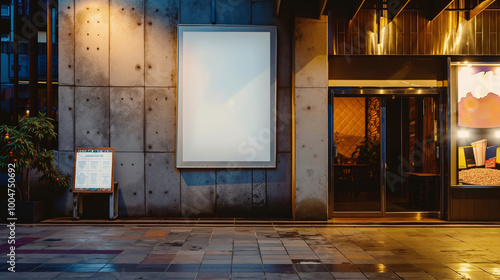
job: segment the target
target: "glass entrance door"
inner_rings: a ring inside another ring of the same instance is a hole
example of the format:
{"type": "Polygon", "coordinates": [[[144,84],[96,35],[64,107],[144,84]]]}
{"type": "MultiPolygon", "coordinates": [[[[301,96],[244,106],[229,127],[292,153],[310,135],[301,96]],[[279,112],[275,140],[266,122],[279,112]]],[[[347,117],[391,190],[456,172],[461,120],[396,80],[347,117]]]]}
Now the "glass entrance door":
{"type": "Polygon", "coordinates": [[[385,212],[416,212],[439,211],[440,179],[438,148],[439,117],[437,96],[380,95],[382,96],[340,95],[330,99],[330,182],[330,201],[333,205],[333,213],[364,213],[371,216],[385,216],[385,212]]]}
{"type": "Polygon", "coordinates": [[[440,174],[439,170],[438,143],[438,103],[436,97],[427,96],[425,97],[398,97],[386,99],[386,163],[387,161],[385,194],[386,206],[385,212],[411,212],[438,211],[439,183],[440,174]]]}
{"type": "Polygon", "coordinates": [[[381,97],[333,97],[333,119],[334,123],[333,144],[336,150],[331,161],[331,165],[333,172],[333,193],[334,199],[333,203],[335,212],[381,212],[381,179],[380,175],[381,153],[381,97]]]}

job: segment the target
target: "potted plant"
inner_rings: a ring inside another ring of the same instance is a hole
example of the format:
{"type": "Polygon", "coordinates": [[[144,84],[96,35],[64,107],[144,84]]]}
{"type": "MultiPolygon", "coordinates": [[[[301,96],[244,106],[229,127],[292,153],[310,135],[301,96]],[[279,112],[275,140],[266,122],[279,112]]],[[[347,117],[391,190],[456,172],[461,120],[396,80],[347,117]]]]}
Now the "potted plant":
{"type": "Polygon", "coordinates": [[[356,146],[355,151],[350,155],[354,158],[357,158],[356,163],[359,164],[367,164],[367,173],[365,178],[368,184],[376,183],[379,179],[380,169],[380,150],[381,148],[380,143],[380,139],[372,139],[366,136],[363,141],[358,145],[356,146]]]}
{"type": "MultiPolygon", "coordinates": [[[[0,170],[6,175],[8,170],[15,171],[16,179],[15,197],[16,201],[15,214],[19,221],[27,218],[26,222],[36,222],[42,219],[41,210],[41,203],[36,203],[31,200],[32,187],[30,181],[33,170],[38,177],[38,182],[47,182],[52,190],[57,190],[66,189],[69,185],[70,175],[64,173],[55,165],[53,151],[47,148],[50,141],[56,137],[55,127],[52,123],[53,120],[47,117],[44,113],[40,113],[37,117],[26,117],[19,120],[19,124],[16,126],[0,125],[0,170]],[[25,213],[28,214],[28,217],[21,216],[25,213]],[[38,217],[29,217],[32,216],[38,215],[38,217]]],[[[7,206],[4,202],[4,219],[7,212],[7,206]]]]}

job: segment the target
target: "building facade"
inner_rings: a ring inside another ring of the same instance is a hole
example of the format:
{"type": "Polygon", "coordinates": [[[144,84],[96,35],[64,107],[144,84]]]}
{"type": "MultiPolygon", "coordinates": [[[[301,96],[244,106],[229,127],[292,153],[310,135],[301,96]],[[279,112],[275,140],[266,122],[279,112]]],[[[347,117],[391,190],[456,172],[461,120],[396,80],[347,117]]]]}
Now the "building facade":
{"type": "MultiPolygon", "coordinates": [[[[481,205],[481,197],[498,198],[498,188],[464,188],[451,179],[455,164],[451,133],[456,125],[449,113],[457,106],[451,104],[450,65],[467,61],[498,62],[498,10],[494,3],[484,10],[456,1],[437,1],[444,7],[430,5],[427,1],[403,1],[397,5],[375,1],[355,1],[345,6],[334,1],[186,0],[165,1],[126,0],[115,1],[59,0],[59,165],[70,174],[74,169],[74,149],[88,147],[115,147],[115,180],[120,184],[119,213],[123,216],[184,217],[221,217],[281,218],[303,220],[323,220],[335,216],[351,216],[428,215],[457,220],[485,220],[481,215],[460,217],[464,205],[481,205]],[[276,168],[177,168],[178,84],[178,25],[275,26],[277,35],[276,116],[276,168]]],[[[56,200],[58,215],[71,216],[74,195],[69,191],[56,200]]],[[[86,203],[97,207],[100,197],[89,197],[86,203]]]]}

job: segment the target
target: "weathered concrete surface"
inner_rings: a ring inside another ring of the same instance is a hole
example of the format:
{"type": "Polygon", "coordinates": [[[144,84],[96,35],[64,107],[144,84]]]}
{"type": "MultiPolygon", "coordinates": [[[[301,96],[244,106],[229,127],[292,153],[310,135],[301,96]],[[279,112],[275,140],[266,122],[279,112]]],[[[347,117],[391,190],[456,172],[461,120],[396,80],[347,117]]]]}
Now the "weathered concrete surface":
{"type": "Polygon", "coordinates": [[[216,175],[217,176],[216,181],[217,185],[216,190],[216,216],[221,217],[230,217],[247,216],[251,213],[252,207],[252,170],[229,170],[223,169],[221,170],[217,170],[216,175]]]}
{"type": "Polygon", "coordinates": [[[129,151],[140,152],[144,151],[144,87],[110,87],[110,145],[115,148],[115,151],[129,151]]]}
{"type": "Polygon", "coordinates": [[[205,169],[201,170],[197,169],[186,169],[181,171],[181,214],[185,219],[189,219],[191,217],[200,217],[213,216],[215,213],[215,169],[205,169]]]}
{"type": "Polygon", "coordinates": [[[259,0],[257,1],[253,0],[251,8],[252,14],[252,20],[251,24],[256,25],[275,25],[275,16],[276,12],[275,7],[276,1],[268,0],[263,0],[265,1],[259,0]]]}
{"type": "Polygon", "coordinates": [[[187,1],[183,0],[180,3],[180,24],[211,24],[211,4],[212,0],[191,0],[187,1]]]}
{"type": "Polygon", "coordinates": [[[292,51],[293,31],[292,29],[293,17],[283,12],[278,20],[276,20],[278,43],[277,71],[278,87],[291,87],[292,69],[292,51]]]}
{"type": "Polygon", "coordinates": [[[263,214],[267,202],[266,195],[266,169],[253,169],[252,172],[252,209],[254,213],[259,214],[263,214]]]}
{"type": "MultiPolygon", "coordinates": [[[[69,183],[69,188],[60,192],[55,193],[55,194],[52,198],[51,203],[53,206],[54,216],[71,216],[73,209],[73,191],[72,193],[73,185],[73,180],[71,179],[69,183]]],[[[74,152],[57,152],[57,165],[62,172],[69,174],[74,174],[74,152]]]]}
{"type": "Polygon", "coordinates": [[[292,80],[291,65],[293,58],[291,51],[293,18],[282,12],[278,18],[274,16],[274,1],[228,0],[217,0],[216,20],[217,24],[262,25],[274,25],[278,28],[277,135],[278,168],[272,169],[219,170],[217,177],[214,170],[185,170],[181,172],[174,168],[176,141],[177,32],[177,24],[211,24],[211,0],[172,0],[166,1],[144,0],[77,0],[62,0],[59,5],[60,15],[60,49],[69,48],[60,54],[60,129],[61,151],[71,151],[76,147],[115,147],[117,152],[117,175],[124,190],[120,195],[120,215],[127,215],[204,217],[226,215],[225,209],[235,209],[231,216],[280,217],[291,218],[291,108],[292,80]],[[65,86],[74,87],[74,121],[69,110],[71,95],[65,86]],[[122,163],[129,154],[129,161],[122,168],[118,160],[122,156],[122,163]],[[137,179],[134,172],[142,179],[137,179]],[[140,69],[131,67],[139,65],[140,69]]]}
{"type": "Polygon", "coordinates": [[[327,16],[322,16],[321,20],[309,20],[298,18],[296,18],[295,27],[295,87],[317,87],[328,88],[328,69],[327,44],[327,16]]]}
{"type": "Polygon", "coordinates": [[[110,86],[144,86],[144,0],[110,0],[110,86]]]}
{"type": "Polygon", "coordinates": [[[304,20],[297,18],[295,22],[295,141],[295,219],[300,220],[323,220],[327,219],[328,183],[328,109],[327,46],[327,22],[326,17],[322,17],[320,21],[304,20]]]}
{"type": "Polygon", "coordinates": [[[180,171],[175,168],[175,153],[146,153],[146,215],[151,216],[176,217],[180,216],[180,171]]]}
{"type": "Polygon", "coordinates": [[[295,193],[296,201],[296,218],[300,220],[310,219],[321,220],[326,219],[327,209],[327,186],[328,182],[327,178],[328,170],[328,138],[327,89],[319,88],[296,88],[296,97],[295,101],[296,105],[296,185],[295,193]]]}
{"type": "Polygon", "coordinates": [[[277,27],[277,40],[278,46],[277,50],[278,54],[277,59],[277,87],[291,87],[291,81],[292,73],[291,69],[292,55],[291,51],[293,34],[291,28],[293,21],[293,17],[286,13],[286,11],[281,11],[279,17],[274,16],[275,12],[275,5],[274,1],[254,1],[252,4],[252,24],[259,25],[273,25],[277,27]]]}
{"type": "Polygon", "coordinates": [[[59,86],[58,93],[58,104],[59,112],[58,131],[59,151],[74,151],[74,119],[75,111],[74,104],[75,100],[74,87],[64,86],[59,86]]]}
{"type": "Polygon", "coordinates": [[[291,218],[291,204],[292,206],[291,197],[291,183],[292,181],[291,172],[292,165],[290,153],[277,153],[277,168],[267,170],[267,210],[266,212],[269,217],[280,218],[291,218]]]}
{"type": "Polygon", "coordinates": [[[146,151],[165,152],[175,152],[176,132],[176,90],[173,88],[146,88],[145,93],[145,112],[146,124],[145,131],[146,151]]]}
{"type": "Polygon", "coordinates": [[[280,152],[291,152],[292,141],[292,122],[291,101],[291,97],[292,93],[290,88],[278,88],[277,95],[277,125],[276,123],[277,151],[280,152]]]}
{"type": "Polygon", "coordinates": [[[177,0],[163,1],[145,0],[145,86],[160,86],[164,87],[177,85],[177,32],[179,1],[177,0]]]}
{"type": "Polygon", "coordinates": [[[217,0],[216,3],[216,24],[221,24],[250,25],[252,20],[252,0],[217,0]]]}
{"type": "Polygon", "coordinates": [[[75,147],[109,147],[109,87],[75,87],[75,147]]]}
{"type": "Polygon", "coordinates": [[[109,86],[109,0],[82,0],[76,1],[75,16],[75,84],[83,86],[109,86]]]}
{"type": "Polygon", "coordinates": [[[59,54],[64,54],[58,57],[59,68],[58,71],[58,81],[59,85],[74,85],[75,64],[75,26],[74,22],[75,10],[74,0],[59,0],[58,11],[58,30],[59,34],[58,41],[58,48],[59,54]]]}
{"type": "Polygon", "coordinates": [[[144,203],[145,199],[144,194],[145,189],[144,182],[144,153],[131,153],[115,152],[115,166],[114,181],[119,183],[119,215],[128,216],[145,216],[145,207],[144,203]]]}

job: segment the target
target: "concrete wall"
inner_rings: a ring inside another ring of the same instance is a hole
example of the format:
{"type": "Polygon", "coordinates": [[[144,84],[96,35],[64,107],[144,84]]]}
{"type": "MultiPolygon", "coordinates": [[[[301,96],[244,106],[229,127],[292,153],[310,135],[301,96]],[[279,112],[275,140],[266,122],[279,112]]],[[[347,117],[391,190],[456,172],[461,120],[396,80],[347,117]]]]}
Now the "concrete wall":
{"type": "MultiPolygon", "coordinates": [[[[259,25],[275,25],[278,31],[277,152],[277,168],[229,170],[225,169],[176,169],[175,162],[177,72],[177,24],[211,24],[211,0],[59,0],[59,62],[59,106],[60,110],[59,129],[59,164],[66,172],[73,173],[73,152],[75,147],[114,147],[116,151],[115,162],[115,180],[120,183],[119,214],[124,216],[203,217],[259,217],[288,218],[292,216],[291,146],[292,54],[293,19],[284,12],[275,17],[275,0],[218,0],[216,8],[216,24],[259,25]]],[[[56,208],[58,215],[71,215],[71,195],[69,191],[57,199],[56,208]]]]}
{"type": "Polygon", "coordinates": [[[323,16],[318,20],[299,18],[295,19],[294,67],[295,83],[295,160],[295,218],[299,220],[327,220],[328,194],[327,190],[328,184],[328,81],[327,32],[327,17],[323,16]]]}

